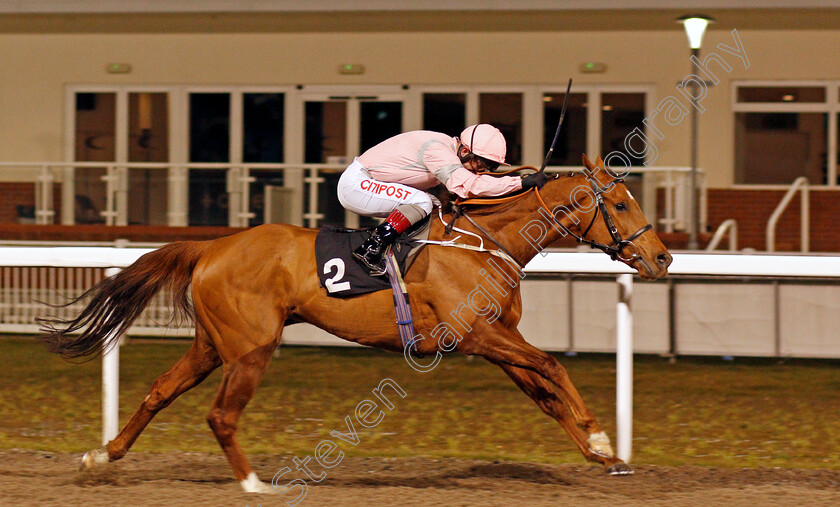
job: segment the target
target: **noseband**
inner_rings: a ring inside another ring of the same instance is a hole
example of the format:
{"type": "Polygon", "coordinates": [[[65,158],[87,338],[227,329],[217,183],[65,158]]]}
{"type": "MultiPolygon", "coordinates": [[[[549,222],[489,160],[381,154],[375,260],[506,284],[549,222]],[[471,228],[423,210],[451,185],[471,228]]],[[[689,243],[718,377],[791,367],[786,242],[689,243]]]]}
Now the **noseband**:
{"type": "MultiPolygon", "coordinates": [[[[579,242],[601,250],[610,256],[612,260],[619,260],[629,263],[635,263],[640,257],[636,250],[630,257],[623,257],[622,252],[626,247],[633,245],[635,250],[634,240],[652,228],[652,224],[647,224],[625,239],[620,234],[608,210],[602,195],[614,184],[624,183],[623,178],[615,178],[607,185],[602,187],[592,180],[589,181],[594,194],[597,207],[589,224],[579,236],[563,225],[555,218],[555,222],[563,231],[572,236],[579,242]],[[604,222],[612,239],[612,244],[608,245],[595,241],[586,237],[596,220],[599,214],[603,216],[604,222]]],[[[543,209],[548,212],[551,217],[555,216],[545,203],[540,194],[538,189],[535,189],[538,200],[543,209]]]]}

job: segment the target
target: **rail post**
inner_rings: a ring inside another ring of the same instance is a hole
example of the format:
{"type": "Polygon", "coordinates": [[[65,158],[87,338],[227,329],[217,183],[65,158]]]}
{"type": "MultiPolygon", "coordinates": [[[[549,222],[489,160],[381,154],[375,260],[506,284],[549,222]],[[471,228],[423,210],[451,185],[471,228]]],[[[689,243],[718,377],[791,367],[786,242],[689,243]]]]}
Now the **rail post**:
{"type": "MultiPolygon", "coordinates": [[[[102,420],[103,424],[102,433],[102,440],[103,446],[117,436],[119,427],[119,367],[120,337],[108,337],[106,343],[116,338],[117,342],[109,350],[103,351],[102,362],[102,420]]],[[[106,277],[114,276],[119,272],[120,268],[108,268],[104,271],[106,277]]]]}
{"type": "Polygon", "coordinates": [[[617,396],[616,401],[617,437],[617,456],[625,462],[629,462],[632,450],[633,384],[633,322],[630,304],[632,294],[633,276],[629,274],[621,274],[617,276],[618,288],[616,347],[616,358],[617,362],[616,379],[617,396]]]}

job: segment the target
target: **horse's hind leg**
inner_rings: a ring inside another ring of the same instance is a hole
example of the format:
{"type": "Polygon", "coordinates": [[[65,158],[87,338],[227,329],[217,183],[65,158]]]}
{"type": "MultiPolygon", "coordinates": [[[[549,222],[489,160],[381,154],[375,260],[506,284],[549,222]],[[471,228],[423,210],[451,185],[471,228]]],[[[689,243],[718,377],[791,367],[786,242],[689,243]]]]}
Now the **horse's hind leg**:
{"type": "Polygon", "coordinates": [[[141,405],[117,436],[103,448],[90,451],[83,458],[82,468],[88,468],[94,465],[116,460],[123,457],[155,415],[170,404],[181,394],[198,384],[220,365],[221,361],[215,349],[209,344],[206,334],[201,327],[197,326],[196,339],[187,353],[169,370],[157,378],[141,405]]]}
{"type": "Polygon", "coordinates": [[[538,405],[543,412],[552,417],[565,429],[587,460],[603,463],[609,473],[615,475],[623,475],[632,474],[632,469],[620,460],[614,456],[609,440],[605,433],[601,431],[593,415],[589,413],[590,419],[585,421],[577,420],[565,404],[552,384],[534,372],[506,364],[499,365],[523,391],[538,405]]]}
{"type": "Polygon", "coordinates": [[[273,342],[256,348],[232,363],[226,363],[221,387],[207,419],[209,424],[232,467],[236,478],[245,491],[251,493],[275,493],[269,486],[261,482],[251,467],[235,436],[237,422],[245,407],[252,397],[268,365],[272,353],[277,343],[273,342]]]}

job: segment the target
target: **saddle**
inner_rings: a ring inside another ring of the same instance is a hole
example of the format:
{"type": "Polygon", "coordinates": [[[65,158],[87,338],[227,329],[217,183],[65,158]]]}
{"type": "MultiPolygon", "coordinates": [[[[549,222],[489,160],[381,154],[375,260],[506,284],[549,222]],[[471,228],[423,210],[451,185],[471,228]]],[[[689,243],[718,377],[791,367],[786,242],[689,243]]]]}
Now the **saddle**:
{"type": "MultiPolygon", "coordinates": [[[[330,297],[343,298],[392,288],[388,277],[374,276],[370,275],[366,268],[353,258],[351,253],[370,237],[372,229],[351,229],[326,225],[322,227],[316,236],[315,245],[316,265],[320,283],[330,297]]],[[[416,240],[428,240],[431,220],[429,215],[406,231],[391,248],[396,259],[401,273],[406,274],[417,254],[425,245],[416,240]]]]}

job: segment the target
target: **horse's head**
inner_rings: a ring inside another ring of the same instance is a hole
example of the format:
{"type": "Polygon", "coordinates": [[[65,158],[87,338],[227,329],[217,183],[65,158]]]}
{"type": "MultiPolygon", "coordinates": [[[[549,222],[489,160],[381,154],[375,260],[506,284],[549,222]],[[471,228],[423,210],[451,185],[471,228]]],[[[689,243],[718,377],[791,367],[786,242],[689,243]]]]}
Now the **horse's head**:
{"type": "Polygon", "coordinates": [[[641,277],[647,279],[658,279],[667,275],[667,268],[673,260],[667,249],[657,236],[635,200],[626,187],[622,179],[609,171],[599,156],[594,165],[584,154],[583,163],[585,167],[583,175],[578,177],[581,181],[567,198],[571,203],[571,213],[576,218],[569,228],[583,242],[602,250],[616,260],[620,261],[637,270],[641,277]]]}

